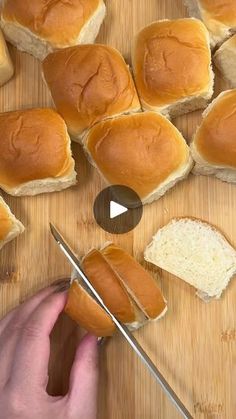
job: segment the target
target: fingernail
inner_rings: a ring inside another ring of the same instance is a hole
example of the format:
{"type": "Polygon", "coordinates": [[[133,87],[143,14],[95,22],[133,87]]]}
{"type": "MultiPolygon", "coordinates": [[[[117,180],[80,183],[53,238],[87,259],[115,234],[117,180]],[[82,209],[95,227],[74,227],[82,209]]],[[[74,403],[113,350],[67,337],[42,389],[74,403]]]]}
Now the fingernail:
{"type": "Polygon", "coordinates": [[[61,284],[58,286],[57,287],[55,291],[55,293],[58,293],[66,291],[70,288],[70,282],[68,281],[65,283],[61,284]]]}

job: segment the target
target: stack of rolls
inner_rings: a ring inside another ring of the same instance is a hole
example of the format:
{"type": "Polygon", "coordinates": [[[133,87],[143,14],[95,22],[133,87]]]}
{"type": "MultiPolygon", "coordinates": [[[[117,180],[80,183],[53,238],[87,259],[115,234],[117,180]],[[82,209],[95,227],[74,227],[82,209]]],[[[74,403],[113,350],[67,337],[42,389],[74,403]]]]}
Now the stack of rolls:
{"type": "MultiPolygon", "coordinates": [[[[95,249],[91,250],[83,259],[81,265],[83,270],[92,284],[103,300],[107,307],[118,320],[127,325],[130,330],[134,330],[144,325],[147,321],[160,319],[166,312],[167,308],[166,302],[158,286],[156,281],[137,261],[122,249],[112,244],[108,244],[99,251],[95,249]]],[[[74,274],[71,286],[68,294],[68,298],[65,310],[69,316],[84,328],[97,336],[109,336],[113,334],[115,330],[115,326],[111,318],[95,300],[82,280],[81,280],[74,274]]]]}

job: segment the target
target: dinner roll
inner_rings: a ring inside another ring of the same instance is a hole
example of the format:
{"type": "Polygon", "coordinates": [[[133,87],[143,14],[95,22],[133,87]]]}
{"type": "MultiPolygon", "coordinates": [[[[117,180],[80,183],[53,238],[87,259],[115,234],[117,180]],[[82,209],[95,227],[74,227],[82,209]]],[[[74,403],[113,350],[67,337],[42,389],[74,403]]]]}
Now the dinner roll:
{"type": "Polygon", "coordinates": [[[205,27],[201,21],[194,19],[180,19],[176,20],[169,20],[157,21],[141,30],[138,34],[135,40],[132,58],[134,75],[138,91],[143,109],[156,111],[161,113],[168,117],[174,118],[178,115],[198,109],[206,106],[213,93],[213,73],[211,67],[211,54],[209,44],[209,36],[205,27]]]}
{"type": "Polygon", "coordinates": [[[235,0],[184,0],[190,11],[190,15],[198,18],[202,19],[208,30],[209,30],[211,43],[212,47],[223,42],[226,39],[234,32],[236,31],[236,4],[235,0]]]}
{"type": "Polygon", "coordinates": [[[220,71],[225,79],[230,83],[230,87],[235,88],[236,88],[236,34],[229,39],[230,40],[225,41],[222,45],[216,52],[214,56],[214,61],[217,67],[220,71]]]}
{"type": "Polygon", "coordinates": [[[68,1],[22,0],[2,0],[1,22],[1,26],[7,39],[20,50],[25,51],[33,55],[37,58],[42,59],[55,49],[59,49],[83,43],[89,43],[94,42],[105,15],[105,6],[103,0],[72,0],[68,1]]]}
{"type": "Polygon", "coordinates": [[[1,29],[0,32],[0,86],[1,86],[11,79],[10,78],[14,75],[14,69],[10,55],[4,38],[1,29]]]}
{"type": "Polygon", "coordinates": [[[108,184],[115,185],[124,185],[134,190],[138,195],[144,204],[149,203],[157,199],[178,182],[187,176],[192,167],[192,161],[188,147],[184,139],[181,134],[171,122],[161,115],[153,112],[146,112],[131,115],[123,116],[96,124],[89,132],[85,140],[84,145],[85,150],[92,164],[97,168],[108,184]]]}
{"type": "Polygon", "coordinates": [[[76,173],[74,169],[74,161],[71,154],[70,139],[63,119],[53,109],[31,109],[4,113],[0,113],[0,188],[12,195],[35,195],[40,193],[58,191],[66,188],[76,183],[76,173]]]}
{"type": "MultiPolygon", "coordinates": [[[[101,251],[93,249],[83,258],[81,265],[84,272],[91,283],[109,310],[120,322],[125,323],[130,330],[136,329],[144,325],[147,321],[160,319],[167,312],[167,304],[158,287],[156,282],[133,257],[128,254],[122,249],[112,244],[106,244],[101,251]]],[[[111,319],[95,300],[92,293],[83,281],[79,279],[76,272],[73,272],[71,285],[65,310],[70,317],[87,330],[98,336],[108,336],[114,333],[115,327],[111,319]]]]}
{"type": "Polygon", "coordinates": [[[115,49],[106,45],[92,44],[73,47],[52,53],[44,60],[43,65],[44,77],[49,88],[56,107],[66,122],[69,131],[75,141],[79,141],[86,130],[97,122],[107,118],[116,116],[125,113],[135,112],[140,110],[140,105],[132,77],[128,67],[120,53],[115,49]]]}
{"type": "Polygon", "coordinates": [[[14,239],[15,238],[24,231],[24,227],[20,221],[15,218],[10,209],[4,201],[2,197],[0,195],[0,250],[7,243],[14,239]]]}
{"type": "Polygon", "coordinates": [[[203,120],[194,137],[191,147],[192,156],[196,163],[193,171],[195,174],[210,175],[214,175],[221,180],[229,182],[236,182],[236,113],[235,109],[236,101],[236,89],[223,92],[212,102],[203,114],[203,120]]]}

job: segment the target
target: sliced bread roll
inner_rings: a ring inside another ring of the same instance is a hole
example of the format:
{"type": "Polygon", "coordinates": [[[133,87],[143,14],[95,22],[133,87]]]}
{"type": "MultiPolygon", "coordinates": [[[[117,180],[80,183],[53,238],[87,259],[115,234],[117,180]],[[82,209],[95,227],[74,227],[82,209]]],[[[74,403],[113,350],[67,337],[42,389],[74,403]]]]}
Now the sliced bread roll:
{"type": "MultiPolygon", "coordinates": [[[[163,316],[167,309],[166,302],[153,278],[129,255],[124,251],[116,246],[109,244],[104,247],[102,251],[94,250],[90,251],[82,260],[82,268],[90,281],[112,314],[119,320],[127,325],[130,330],[137,329],[143,325],[149,320],[156,320],[163,316]]],[[[107,314],[94,299],[90,291],[74,271],[72,278],[72,284],[69,292],[68,299],[65,310],[70,317],[90,332],[98,336],[109,336],[114,332],[115,328],[113,323],[107,314]]]]}
{"type": "Polygon", "coordinates": [[[213,298],[219,298],[233,276],[236,272],[236,252],[223,235],[215,228],[209,224],[198,219],[184,218],[174,219],[168,224],[159,230],[153,238],[153,240],[147,247],[144,254],[145,260],[184,280],[184,281],[197,288],[199,297],[206,301],[213,298]]]}
{"type": "Polygon", "coordinates": [[[70,138],[68,134],[64,120],[52,109],[43,108],[45,109],[32,109],[1,113],[0,116],[0,188],[9,194],[16,196],[25,195],[34,195],[47,192],[59,191],[69,187],[76,183],[76,173],[74,169],[75,164],[72,155],[70,138]]]}
{"type": "Polygon", "coordinates": [[[222,92],[208,107],[203,114],[203,121],[197,130],[190,147],[193,159],[196,163],[193,170],[193,173],[199,175],[213,175],[224,181],[236,183],[236,113],[235,109],[236,97],[236,89],[222,92]]]}
{"type": "Polygon", "coordinates": [[[217,44],[221,44],[225,40],[230,37],[232,33],[236,32],[236,4],[235,0],[183,0],[189,9],[190,15],[198,18],[202,19],[208,30],[210,34],[211,44],[214,48],[217,44]]]}
{"type": "Polygon", "coordinates": [[[140,198],[144,205],[160,198],[164,194],[179,181],[187,177],[192,167],[192,160],[189,149],[182,135],[172,123],[161,115],[154,112],[145,112],[131,115],[122,116],[114,119],[110,119],[95,125],[89,132],[84,141],[84,148],[92,164],[97,168],[108,184],[125,186],[131,188],[140,198]]]}
{"type": "Polygon", "coordinates": [[[222,74],[226,81],[230,82],[230,87],[235,88],[236,86],[236,35],[235,35],[231,37],[231,38],[224,42],[214,55],[214,62],[222,74]]]}
{"type": "Polygon", "coordinates": [[[4,201],[2,197],[0,197],[0,250],[7,243],[14,239],[15,238],[24,231],[24,227],[22,223],[18,220],[16,218],[12,213],[10,209],[6,203],[4,201]]]}
{"type": "Polygon", "coordinates": [[[52,51],[75,45],[94,42],[104,18],[106,9],[103,0],[80,0],[58,1],[32,0],[3,0],[1,11],[1,26],[7,40],[21,50],[29,53],[42,60],[52,51]]]}
{"type": "Polygon", "coordinates": [[[141,30],[136,37],[132,57],[134,75],[138,91],[143,109],[159,112],[168,117],[173,118],[179,115],[198,109],[206,107],[209,100],[213,93],[213,79],[214,77],[211,65],[211,53],[209,43],[209,35],[204,25],[200,20],[184,18],[186,19],[168,20],[164,20],[155,22],[141,30]]]}

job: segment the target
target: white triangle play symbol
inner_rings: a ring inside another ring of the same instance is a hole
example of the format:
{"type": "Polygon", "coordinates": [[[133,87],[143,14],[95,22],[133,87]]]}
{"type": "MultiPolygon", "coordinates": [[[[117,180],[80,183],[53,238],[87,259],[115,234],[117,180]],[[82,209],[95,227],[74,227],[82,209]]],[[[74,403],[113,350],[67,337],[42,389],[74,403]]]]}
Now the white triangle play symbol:
{"type": "Polygon", "coordinates": [[[128,209],[122,205],[118,204],[117,202],[111,201],[110,202],[110,219],[112,219],[128,211],[128,209]]]}

